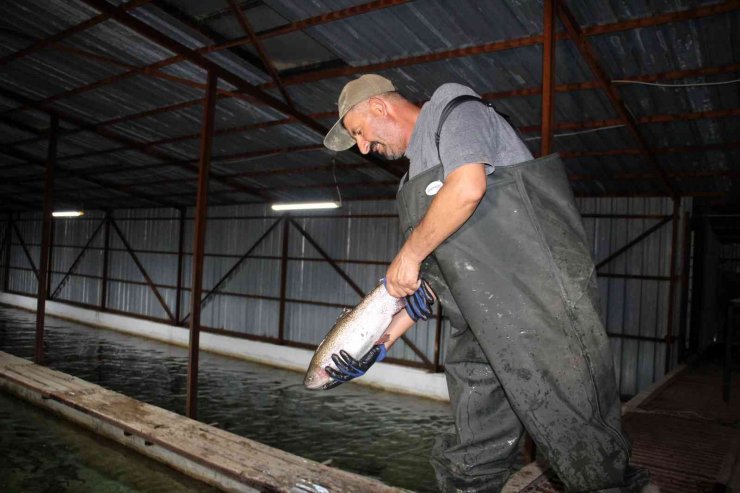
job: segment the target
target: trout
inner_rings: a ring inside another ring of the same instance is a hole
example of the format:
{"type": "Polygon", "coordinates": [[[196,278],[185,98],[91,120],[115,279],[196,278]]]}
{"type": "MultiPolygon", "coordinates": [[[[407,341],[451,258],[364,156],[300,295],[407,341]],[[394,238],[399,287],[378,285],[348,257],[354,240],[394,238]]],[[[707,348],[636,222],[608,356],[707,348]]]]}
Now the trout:
{"type": "Polygon", "coordinates": [[[376,344],[384,343],[388,340],[388,336],[385,332],[391,322],[393,316],[405,306],[404,298],[395,298],[388,293],[382,282],[371,292],[354,308],[350,310],[345,309],[324,339],[319,345],[308,368],[304,381],[305,388],[315,390],[320,389],[332,379],[324,369],[328,366],[336,369],[336,365],[331,358],[332,354],[337,354],[343,349],[353,357],[359,359],[376,344]]]}

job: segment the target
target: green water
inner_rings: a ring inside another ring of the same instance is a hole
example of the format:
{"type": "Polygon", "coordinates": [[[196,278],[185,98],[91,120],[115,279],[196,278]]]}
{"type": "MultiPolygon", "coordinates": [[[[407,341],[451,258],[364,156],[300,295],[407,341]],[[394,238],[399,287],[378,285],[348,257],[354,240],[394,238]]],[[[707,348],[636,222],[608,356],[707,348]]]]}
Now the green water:
{"type": "MultiPolygon", "coordinates": [[[[206,423],[316,461],[327,462],[332,466],[379,479],[387,484],[424,492],[436,491],[434,475],[427,459],[436,433],[452,424],[449,405],[429,400],[392,394],[356,385],[345,385],[328,392],[310,392],[303,388],[301,374],[201,352],[199,379],[199,419],[206,423]]],[[[64,454],[65,448],[80,450],[74,443],[64,440],[79,434],[79,430],[58,434],[59,440],[51,439],[46,424],[53,421],[59,430],[66,425],[50,420],[37,419],[39,427],[25,423],[26,405],[4,396],[0,411],[3,433],[0,452],[13,451],[12,469],[7,471],[0,464],[0,491],[198,491],[198,483],[170,480],[181,487],[168,485],[157,475],[152,483],[143,482],[151,465],[124,468],[106,463],[109,457],[127,457],[129,462],[138,464],[128,452],[109,444],[94,452],[97,443],[82,448],[86,453],[64,454]],[[70,487],[54,479],[57,475],[69,482],[70,487]]],[[[185,406],[187,350],[166,344],[48,317],[45,344],[45,363],[49,366],[135,398],[183,414],[185,406]]],[[[0,350],[29,359],[33,351],[35,314],[0,305],[0,350]]]]}
{"type": "Polygon", "coordinates": [[[73,425],[16,398],[0,393],[0,449],[2,456],[0,463],[0,491],[5,493],[40,492],[46,493],[73,492],[77,493],[192,492],[214,493],[219,491],[190,478],[73,425]]]}

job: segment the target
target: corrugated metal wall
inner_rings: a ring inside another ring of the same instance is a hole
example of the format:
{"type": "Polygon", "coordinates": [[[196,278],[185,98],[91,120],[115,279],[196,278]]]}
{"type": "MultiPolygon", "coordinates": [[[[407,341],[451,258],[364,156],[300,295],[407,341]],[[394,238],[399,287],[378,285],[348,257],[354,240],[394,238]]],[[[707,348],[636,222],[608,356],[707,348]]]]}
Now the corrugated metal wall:
{"type": "Polygon", "coordinates": [[[720,248],[720,263],[722,271],[732,272],[740,274],[740,244],[736,243],[731,244],[723,244],[720,248]]]}
{"type": "MultiPolygon", "coordinates": [[[[668,221],[631,248],[598,269],[602,316],[606,329],[610,336],[621,394],[633,396],[665,373],[667,348],[669,298],[672,231],[672,221],[668,221]]],[[[616,198],[610,199],[580,198],[577,203],[584,217],[584,225],[592,246],[593,256],[597,265],[630,241],[673,214],[672,200],[661,198],[616,198]]],[[[686,223],[683,211],[687,211],[690,203],[684,203],[677,226],[677,245],[675,274],[682,278],[681,261],[686,223]]],[[[680,290],[676,282],[673,307],[672,336],[679,334],[680,290]]],[[[672,348],[669,368],[676,364],[678,351],[672,348]]]]}
{"type": "MultiPolygon", "coordinates": [[[[354,306],[360,296],[322,256],[312,243],[316,243],[364,292],[374,287],[401,244],[394,203],[390,201],[346,203],[338,212],[294,216],[295,224],[285,225],[263,205],[214,207],[209,210],[203,290],[208,291],[251,249],[251,253],[208,302],[201,317],[204,327],[278,339],[283,239],[287,230],[286,293],[284,339],[295,343],[317,344],[338,316],[341,306],[354,306]]],[[[621,392],[628,396],[640,391],[664,373],[665,367],[672,226],[670,220],[648,237],[598,270],[611,277],[600,277],[599,282],[604,320],[612,342],[621,392]]],[[[179,211],[168,209],[114,211],[109,232],[110,249],[106,305],[108,309],[167,320],[167,314],[126,246],[127,242],[171,312],[175,315],[180,226],[179,211]]],[[[52,288],[53,292],[89,241],[90,245],[54,299],[100,306],[103,269],[103,249],[106,231],[102,213],[90,213],[82,219],[55,220],[52,288]]],[[[673,212],[670,199],[582,199],[578,200],[597,263],[673,212]],[[647,218],[605,217],[612,216],[651,216],[647,218]]],[[[37,283],[16,233],[10,248],[9,291],[35,295],[37,283]]],[[[184,219],[182,269],[181,321],[189,313],[192,229],[193,219],[184,219]]],[[[36,265],[39,257],[40,223],[38,214],[24,214],[14,221],[36,265]]],[[[419,324],[407,336],[429,361],[435,361],[436,320],[419,324]]],[[[419,364],[423,360],[401,341],[392,350],[389,356],[419,364]]],[[[448,323],[441,323],[440,357],[443,362],[448,323]]],[[[678,334],[679,302],[674,305],[673,334],[678,334]]],[[[679,274],[681,255],[678,251],[676,269],[679,274]]],[[[677,350],[672,352],[670,367],[675,363],[677,350]]],[[[684,237],[680,229],[676,238],[684,237]]]]}

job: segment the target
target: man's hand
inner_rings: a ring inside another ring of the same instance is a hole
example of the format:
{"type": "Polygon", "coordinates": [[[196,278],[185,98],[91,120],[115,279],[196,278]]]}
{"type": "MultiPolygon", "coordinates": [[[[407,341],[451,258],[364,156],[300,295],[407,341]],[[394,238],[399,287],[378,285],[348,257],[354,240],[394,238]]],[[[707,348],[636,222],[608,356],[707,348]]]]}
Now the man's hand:
{"type": "Polygon", "coordinates": [[[407,296],[412,294],[419,289],[421,282],[419,276],[420,267],[423,258],[420,259],[411,252],[405,246],[399,252],[389,267],[385,277],[385,285],[387,290],[390,295],[398,298],[407,296]]]}
{"type": "Polygon", "coordinates": [[[327,390],[364,375],[371,366],[375,363],[383,360],[387,354],[387,350],[384,344],[381,343],[374,346],[358,361],[344,350],[340,350],[339,355],[333,354],[332,359],[337,367],[337,369],[327,366],[325,369],[334,380],[325,385],[322,389],[327,390]]]}
{"type": "Polygon", "coordinates": [[[486,192],[487,181],[484,163],[468,163],[453,170],[446,178],[443,185],[433,199],[426,213],[409,237],[391,264],[386,274],[386,288],[392,296],[401,297],[410,295],[420,287],[419,272],[421,263],[429,255],[444,241],[464,224],[473,213],[486,192]]]}

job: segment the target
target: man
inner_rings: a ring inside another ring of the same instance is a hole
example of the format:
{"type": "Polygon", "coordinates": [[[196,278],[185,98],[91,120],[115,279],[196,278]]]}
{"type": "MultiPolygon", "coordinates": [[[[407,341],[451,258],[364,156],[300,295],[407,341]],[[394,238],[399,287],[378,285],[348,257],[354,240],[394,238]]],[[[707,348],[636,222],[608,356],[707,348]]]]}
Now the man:
{"type": "MultiPolygon", "coordinates": [[[[435,446],[432,462],[442,491],[498,492],[516,467],[520,442],[525,428],[570,491],[632,492],[648,481],[645,472],[628,467],[631,446],[621,431],[620,407],[608,339],[599,317],[594,267],[581,221],[563,167],[556,154],[535,160],[506,121],[469,88],[456,84],[443,84],[421,109],[401,96],[389,80],[377,75],[365,75],[347,84],[339,97],[339,119],[326,136],[324,146],[339,152],[356,144],[363,155],[372,152],[390,160],[406,156],[411,164],[398,192],[399,217],[406,240],[387,271],[385,282],[390,295],[418,297],[421,276],[430,282],[453,326],[445,366],[455,422],[455,432],[442,437],[435,446]]],[[[404,332],[412,326],[415,318],[403,311],[397,314],[388,330],[390,341],[360,362],[340,360],[337,382],[360,376],[404,332]]]]}

